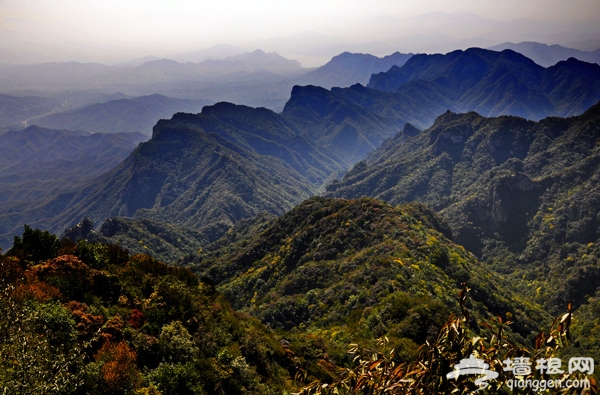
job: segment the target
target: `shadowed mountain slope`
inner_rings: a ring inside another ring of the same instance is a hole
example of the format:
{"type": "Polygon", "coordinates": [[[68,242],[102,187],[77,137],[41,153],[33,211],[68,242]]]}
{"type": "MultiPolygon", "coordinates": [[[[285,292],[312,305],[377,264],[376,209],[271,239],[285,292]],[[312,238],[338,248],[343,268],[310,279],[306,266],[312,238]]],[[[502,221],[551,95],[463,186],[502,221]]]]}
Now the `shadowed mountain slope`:
{"type": "Polygon", "coordinates": [[[48,194],[56,190],[69,190],[113,168],[126,157],[145,136],[137,133],[97,134],[43,128],[36,126],[32,126],[20,131],[13,131],[0,135],[0,145],[4,151],[0,159],[0,201],[30,199],[48,194]]]}
{"type": "Polygon", "coordinates": [[[324,152],[302,137],[281,117],[269,110],[220,103],[205,108],[201,114],[177,114],[170,120],[162,120],[155,126],[153,136],[148,142],[140,144],[129,157],[112,170],[74,192],[59,195],[53,198],[5,208],[2,212],[3,233],[7,234],[24,223],[42,226],[58,233],[81,220],[85,216],[98,223],[111,216],[140,217],[176,224],[208,232],[208,239],[213,239],[238,220],[250,217],[264,211],[280,215],[304,199],[315,194],[328,178],[343,170],[333,155],[324,152]]]}
{"type": "Polygon", "coordinates": [[[443,55],[414,55],[403,67],[393,67],[387,72],[373,75],[368,85],[369,88],[406,95],[415,96],[422,92],[433,92],[442,99],[449,100],[455,104],[448,109],[459,112],[476,111],[485,116],[495,116],[503,114],[517,115],[536,120],[549,116],[568,116],[581,114],[600,99],[600,65],[579,61],[573,58],[558,63],[552,67],[544,68],[522,55],[510,50],[498,52],[475,48],[464,51],[456,51],[443,55]]]}
{"type": "Polygon", "coordinates": [[[24,122],[29,119],[52,111],[61,106],[57,100],[50,99],[39,96],[17,96],[4,94],[0,94],[0,132],[11,129],[16,130],[21,129],[24,122]]]}
{"type": "Polygon", "coordinates": [[[365,157],[367,153],[375,149],[382,141],[391,136],[402,126],[403,120],[385,118],[337,94],[334,90],[330,91],[323,88],[312,86],[295,86],[287,103],[281,115],[316,144],[336,153],[348,163],[355,163],[365,157]]]}
{"type": "Polygon", "coordinates": [[[548,68],[543,68],[522,55],[510,50],[499,52],[475,48],[464,51],[456,51],[443,55],[414,55],[401,67],[393,66],[389,71],[373,75],[367,88],[357,83],[347,88],[333,88],[329,91],[309,86],[295,87],[282,115],[300,129],[316,135],[334,148],[340,146],[340,142],[331,143],[327,140],[340,136],[340,141],[360,141],[360,148],[356,151],[355,158],[379,145],[381,136],[390,136],[407,122],[421,129],[431,126],[438,116],[448,110],[455,112],[476,111],[485,116],[514,115],[536,120],[549,116],[569,116],[581,114],[600,99],[600,65],[582,62],[572,58],[548,68]],[[375,119],[386,126],[365,122],[366,118],[375,119]],[[353,119],[355,113],[361,114],[359,121],[353,119]]]}

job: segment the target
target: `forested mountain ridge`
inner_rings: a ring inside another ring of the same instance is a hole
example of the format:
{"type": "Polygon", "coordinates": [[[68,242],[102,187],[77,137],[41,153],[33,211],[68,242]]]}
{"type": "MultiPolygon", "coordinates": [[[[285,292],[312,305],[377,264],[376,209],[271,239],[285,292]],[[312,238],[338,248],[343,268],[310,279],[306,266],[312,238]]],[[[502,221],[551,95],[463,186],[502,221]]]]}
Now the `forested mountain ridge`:
{"type": "MultiPolygon", "coordinates": [[[[224,103],[205,107],[200,115],[179,113],[156,124],[151,140],[141,144],[120,165],[76,191],[65,193],[51,201],[13,207],[0,213],[16,231],[25,222],[60,232],[86,215],[91,217],[68,229],[63,240],[29,227],[0,260],[0,329],[10,336],[0,336],[0,369],[0,390],[23,383],[37,389],[64,379],[60,392],[75,394],[138,393],[150,395],[289,393],[317,378],[319,391],[326,394],[332,381],[349,379],[344,388],[357,388],[390,373],[384,385],[422,385],[420,393],[472,392],[474,377],[447,380],[453,365],[475,352],[499,372],[505,358],[524,355],[535,357],[597,356],[600,266],[599,186],[600,168],[600,102],[581,115],[568,118],[549,117],[537,122],[514,116],[487,118],[474,112],[457,114],[447,110],[424,132],[406,121],[411,107],[385,107],[386,100],[397,94],[356,86],[328,91],[314,86],[295,87],[285,113],[224,103]],[[195,271],[169,266],[143,255],[132,256],[120,247],[137,243],[132,252],[151,250],[195,271]],[[326,197],[316,197],[322,186],[382,140],[382,145],[327,189],[326,197]],[[554,352],[573,340],[573,347],[563,355],[554,352]],[[344,135],[356,137],[347,147],[340,144],[344,135]],[[560,315],[553,325],[549,311],[560,315]],[[340,370],[357,366],[353,374],[340,370]],[[95,243],[95,239],[124,245],[95,243]],[[92,220],[102,226],[94,232],[92,220]]],[[[511,373],[492,383],[499,389],[511,373]]]]}
{"type": "Polygon", "coordinates": [[[373,75],[367,87],[398,94],[411,92],[415,93],[435,92],[434,96],[442,97],[455,103],[450,109],[456,112],[475,111],[485,116],[494,116],[506,114],[521,116],[529,119],[538,120],[548,116],[566,116],[579,115],[600,100],[600,65],[584,62],[571,58],[547,68],[538,65],[528,58],[511,50],[498,52],[475,48],[471,48],[464,51],[459,50],[443,55],[416,55],[411,58],[401,67],[392,67],[389,71],[373,75]]]}
{"type": "MultiPolygon", "coordinates": [[[[443,392],[453,388],[474,389],[473,379],[445,380],[445,375],[464,353],[469,354],[476,350],[497,367],[517,351],[547,358],[556,357],[570,340],[572,313],[570,307],[560,326],[550,325],[550,339],[558,340],[539,346],[541,334],[532,334],[549,319],[542,310],[510,293],[507,283],[442,234],[449,231],[443,220],[423,205],[411,204],[395,208],[373,199],[346,200],[312,198],[278,219],[258,224],[259,233],[238,229],[210,247],[206,258],[229,244],[228,255],[258,256],[265,251],[276,267],[268,283],[283,285],[263,298],[263,286],[252,296],[252,304],[269,302],[263,321],[285,323],[300,319],[308,323],[290,331],[272,329],[232,307],[207,278],[198,279],[190,270],[167,265],[142,254],[132,256],[117,245],[59,239],[52,234],[25,226],[23,237],[16,237],[13,248],[0,256],[0,331],[0,355],[0,388],[31,392],[82,395],[141,393],[170,395],[191,394],[282,394],[310,385],[301,392],[340,387],[339,380],[354,381],[344,370],[357,369],[363,387],[392,369],[398,373],[384,381],[382,388],[405,386],[413,395],[433,386],[443,392]],[[313,287],[306,295],[310,304],[281,305],[281,300],[291,296],[301,299],[303,290],[313,287]],[[353,253],[339,255],[338,237],[348,238],[353,253]],[[315,283],[303,281],[319,274],[319,269],[336,273],[315,283]],[[351,218],[357,220],[347,232],[339,232],[338,223],[351,218]],[[311,319],[298,318],[308,307],[318,313],[311,319]],[[362,228],[370,228],[372,238],[352,235],[362,228]],[[307,249],[302,240],[311,235],[320,238],[307,249]],[[472,288],[462,283],[456,299],[455,281],[468,281],[472,288]],[[358,290],[351,294],[337,288],[340,284],[358,290]],[[409,372],[420,380],[397,380],[409,372]],[[279,237],[294,229],[302,231],[284,239],[279,237]],[[489,316],[497,311],[509,321],[489,316]],[[290,260],[297,260],[296,270],[290,270],[290,260]],[[370,371],[375,364],[384,366],[384,370],[370,371]],[[256,245],[257,239],[263,239],[268,245],[256,245]],[[374,335],[387,335],[375,341],[374,335]],[[276,302],[282,309],[271,309],[276,302]]],[[[513,376],[505,373],[492,384],[499,389],[513,376]]],[[[581,374],[565,373],[561,378],[583,379],[581,374]]],[[[253,269],[237,285],[256,277],[253,269]]],[[[579,320],[572,328],[581,332],[579,320]]]]}
{"type": "MultiPolygon", "coordinates": [[[[201,281],[190,271],[165,264],[144,255],[132,255],[118,246],[82,241],[76,244],[67,239],[60,241],[53,235],[26,227],[23,236],[16,240],[15,247],[0,257],[0,364],[0,388],[5,392],[92,395],[142,393],[171,395],[190,394],[279,394],[294,389],[292,377],[307,365],[300,343],[291,346],[255,319],[234,311],[224,297],[215,291],[211,285],[201,281]],[[300,358],[296,358],[290,347],[297,351],[300,358]]],[[[313,357],[307,356],[310,364],[316,362],[313,357]]]]}
{"type": "Polygon", "coordinates": [[[471,287],[477,316],[481,318],[510,312],[515,321],[514,329],[526,338],[539,322],[546,320],[544,313],[518,299],[505,282],[476,260],[474,256],[449,240],[451,232],[446,222],[424,205],[411,204],[394,207],[373,199],[344,200],[315,197],[305,201],[279,218],[258,224],[258,229],[240,237],[227,235],[220,241],[206,247],[191,266],[203,278],[208,278],[228,297],[235,308],[250,313],[275,328],[313,331],[345,343],[383,336],[395,337],[395,341],[409,349],[432,334],[431,329],[440,323],[438,313],[457,305],[452,292],[464,281],[471,287]],[[417,321],[412,320],[411,313],[391,310],[405,304],[411,306],[412,312],[421,318],[417,321]]]}
{"type": "Polygon", "coordinates": [[[314,86],[295,86],[292,90],[290,98],[286,104],[281,115],[301,132],[317,144],[337,154],[348,163],[355,163],[365,157],[367,153],[375,149],[382,141],[391,136],[402,126],[403,120],[383,117],[339,95],[333,90],[329,91],[323,88],[314,86]]]}
{"type": "Polygon", "coordinates": [[[257,109],[225,103],[207,107],[199,114],[176,114],[172,119],[159,122],[154,129],[152,139],[142,144],[115,168],[75,192],[62,194],[48,201],[38,201],[28,207],[10,211],[3,210],[3,233],[7,235],[26,222],[61,232],[86,216],[99,223],[112,216],[137,216],[190,227],[197,230],[208,227],[214,238],[238,220],[255,215],[262,211],[281,214],[306,198],[315,194],[326,180],[344,169],[342,162],[333,154],[318,148],[278,115],[267,109],[257,109]]]}
{"type": "Polygon", "coordinates": [[[580,116],[568,118],[547,118],[537,122],[509,116],[486,118],[475,113],[459,114],[448,112],[438,118],[432,127],[420,133],[400,133],[386,142],[366,160],[359,163],[345,175],[344,179],[329,186],[325,196],[347,197],[373,196],[394,204],[416,200],[426,203],[444,216],[452,227],[456,241],[474,252],[502,272],[510,273],[520,281],[526,278],[524,290],[541,303],[557,308],[570,300],[579,305],[597,292],[598,276],[597,264],[599,255],[597,249],[600,233],[597,209],[600,205],[597,180],[600,169],[600,103],[580,116]]]}

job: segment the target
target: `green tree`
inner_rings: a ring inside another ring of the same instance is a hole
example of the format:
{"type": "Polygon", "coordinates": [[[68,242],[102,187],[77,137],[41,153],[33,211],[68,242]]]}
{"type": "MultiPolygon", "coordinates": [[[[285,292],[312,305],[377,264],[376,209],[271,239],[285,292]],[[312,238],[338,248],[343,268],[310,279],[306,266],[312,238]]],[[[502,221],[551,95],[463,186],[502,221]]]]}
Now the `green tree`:
{"type": "Polygon", "coordinates": [[[64,308],[56,303],[45,304],[29,303],[21,303],[10,297],[11,288],[0,289],[0,393],[18,395],[55,395],[72,394],[83,382],[82,377],[83,355],[79,347],[69,343],[73,342],[74,323],[64,308]]]}
{"type": "Polygon", "coordinates": [[[6,254],[10,256],[16,256],[24,262],[30,262],[36,264],[42,261],[57,257],[61,244],[59,239],[54,235],[47,231],[42,231],[38,229],[31,229],[28,225],[24,225],[24,231],[22,237],[15,236],[12,248],[8,250],[6,254]]]}

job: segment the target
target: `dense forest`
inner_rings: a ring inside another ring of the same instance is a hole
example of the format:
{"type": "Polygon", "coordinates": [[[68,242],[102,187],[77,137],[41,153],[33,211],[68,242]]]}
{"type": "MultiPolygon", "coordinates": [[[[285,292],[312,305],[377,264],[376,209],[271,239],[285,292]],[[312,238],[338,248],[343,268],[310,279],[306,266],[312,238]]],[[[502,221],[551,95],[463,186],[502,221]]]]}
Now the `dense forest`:
{"type": "MultiPolygon", "coordinates": [[[[230,233],[189,264],[199,275],[187,268],[168,265],[143,254],[132,255],[118,245],[63,238],[26,226],[21,237],[15,237],[13,247],[0,256],[0,389],[6,394],[301,394],[468,393],[479,388],[474,376],[451,380],[445,377],[460,360],[475,354],[501,375],[484,392],[506,391],[509,374],[502,371],[504,359],[515,356],[549,358],[567,354],[593,321],[578,321],[570,306],[554,321],[538,307],[503,290],[508,285],[496,277],[460,246],[453,244],[448,224],[425,206],[416,204],[393,207],[373,199],[348,200],[312,198],[279,219],[269,219],[253,224],[257,232],[230,233]],[[284,307],[306,304],[307,318],[284,307]],[[244,290],[261,279],[267,279],[253,296],[244,290]],[[354,287],[346,293],[338,287],[354,287]]],[[[582,373],[564,374],[554,379],[583,378],[582,373]]],[[[539,371],[528,378],[539,379],[539,371]]]]}

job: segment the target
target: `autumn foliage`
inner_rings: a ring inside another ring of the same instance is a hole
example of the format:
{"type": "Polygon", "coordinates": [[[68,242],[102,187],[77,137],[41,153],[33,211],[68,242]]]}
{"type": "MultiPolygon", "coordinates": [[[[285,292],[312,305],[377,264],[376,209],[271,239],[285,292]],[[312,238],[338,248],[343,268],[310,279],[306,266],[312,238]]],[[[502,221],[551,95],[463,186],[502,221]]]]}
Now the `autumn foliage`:
{"type": "Polygon", "coordinates": [[[96,355],[96,360],[102,362],[102,377],[106,386],[107,394],[124,394],[138,385],[140,381],[140,373],[137,368],[136,364],[137,354],[128,346],[126,342],[122,341],[118,343],[105,343],[96,355]]]}

